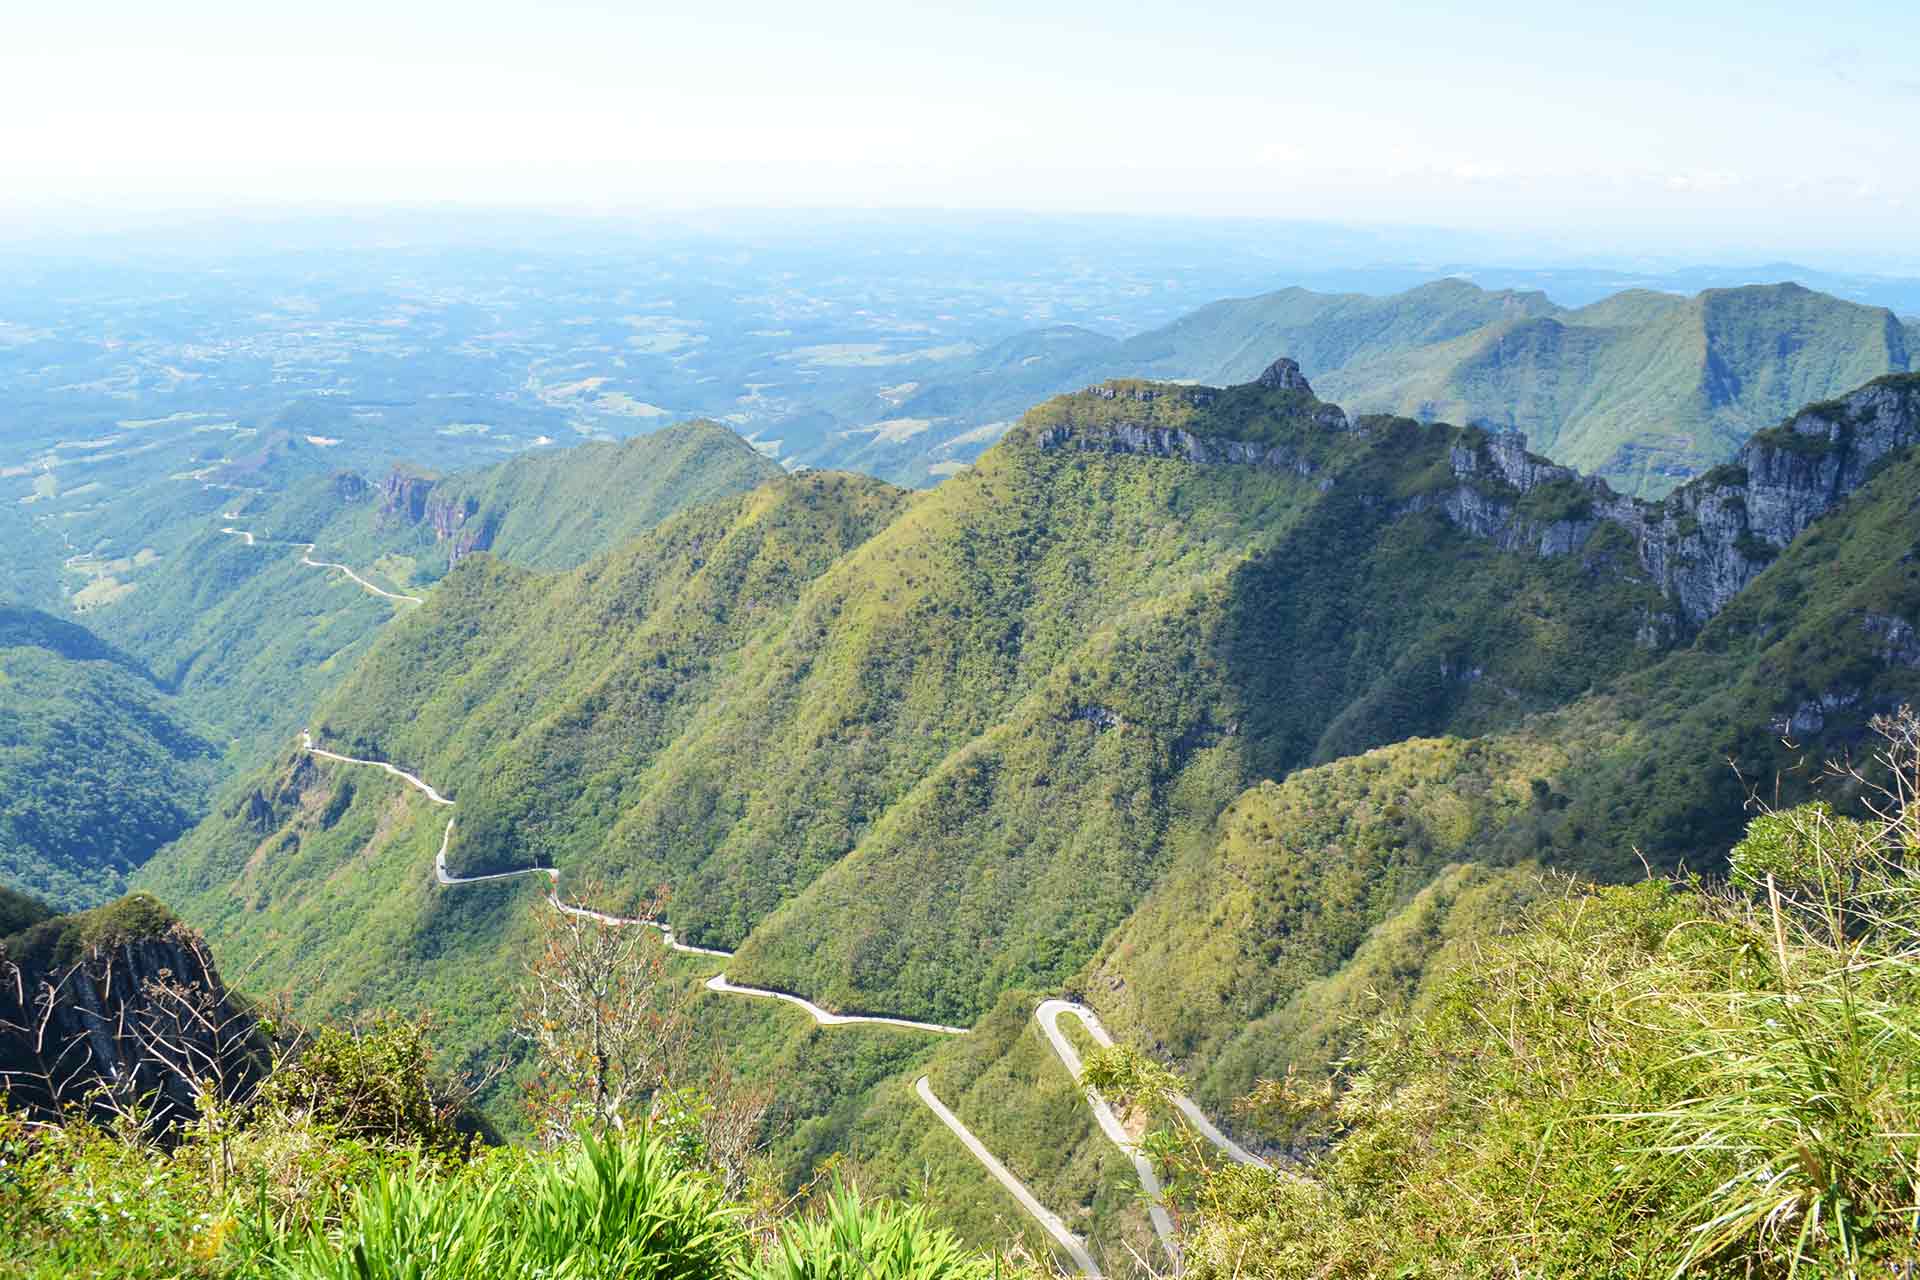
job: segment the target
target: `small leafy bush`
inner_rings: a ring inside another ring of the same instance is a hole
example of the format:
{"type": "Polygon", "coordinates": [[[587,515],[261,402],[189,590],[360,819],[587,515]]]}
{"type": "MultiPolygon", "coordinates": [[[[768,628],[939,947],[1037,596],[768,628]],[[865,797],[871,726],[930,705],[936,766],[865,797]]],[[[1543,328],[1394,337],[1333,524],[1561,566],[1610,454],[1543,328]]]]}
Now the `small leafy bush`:
{"type": "Polygon", "coordinates": [[[458,1127],[459,1103],[442,1089],[427,1022],[389,1013],[353,1028],[327,1027],[318,1031],[293,1060],[282,1065],[263,1083],[257,1101],[266,1112],[308,1117],[345,1138],[443,1151],[465,1147],[467,1140],[458,1127]]]}

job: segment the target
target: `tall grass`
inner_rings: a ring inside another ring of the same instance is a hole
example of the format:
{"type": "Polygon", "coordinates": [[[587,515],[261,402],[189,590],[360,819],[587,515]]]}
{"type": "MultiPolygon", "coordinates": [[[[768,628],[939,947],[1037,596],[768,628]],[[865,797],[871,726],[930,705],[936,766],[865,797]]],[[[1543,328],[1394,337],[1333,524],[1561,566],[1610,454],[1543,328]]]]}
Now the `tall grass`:
{"type": "Polygon", "coordinates": [[[883,1201],[863,1203],[853,1189],[840,1187],[830,1198],[824,1214],[787,1223],[769,1249],[741,1271],[737,1280],[987,1280],[996,1273],[993,1262],[965,1248],[950,1231],[930,1225],[925,1205],[906,1206],[883,1201]]]}
{"type": "Polygon", "coordinates": [[[860,1199],[850,1188],[835,1191],[821,1214],[788,1221],[763,1248],[754,1248],[744,1225],[744,1208],[728,1199],[715,1178],[677,1163],[665,1138],[646,1133],[597,1139],[589,1133],[567,1151],[527,1158],[497,1181],[435,1177],[427,1167],[384,1172],[356,1192],[335,1227],[314,1229],[277,1251],[269,1249],[263,1273],[289,1280],[451,1280],[468,1277],[507,1280],[990,1280],[996,1265],[929,1221],[926,1207],[860,1199]]]}
{"type": "Polygon", "coordinates": [[[1255,1093],[1300,1132],[1301,1109],[1319,1112],[1313,1131],[1332,1134],[1330,1147],[1291,1170],[1220,1170],[1200,1180],[1192,1200],[1187,1254],[1190,1278],[1374,1276],[1854,1277],[1909,1274],[1920,1261],[1920,789],[1920,722],[1908,715],[1881,724],[1890,745],[1875,776],[1885,790],[1851,819],[1819,804],[1759,816],[1730,856],[1727,878],[1604,888],[1568,883],[1506,935],[1483,940],[1426,1017],[1376,1022],[1330,1092],[1272,1082],[1255,1093]]]}
{"type": "Polygon", "coordinates": [[[1664,1107],[1621,1115],[1619,1121],[1649,1135],[1648,1157],[1716,1171],[1720,1178],[1676,1218],[1672,1239],[1685,1246],[1677,1270],[1717,1257],[1743,1253],[1784,1260],[1789,1274],[1823,1258],[1857,1272],[1889,1238],[1920,1244],[1920,890],[1903,827],[1914,811],[1903,805],[1897,821],[1877,824],[1837,817],[1825,805],[1811,805],[1758,819],[1732,857],[1732,885],[1702,923],[1703,945],[1673,949],[1735,981],[1706,982],[1673,1003],[1688,1046],[1669,1066],[1694,1081],[1687,1095],[1664,1107]]]}
{"type": "Polygon", "coordinates": [[[637,1141],[583,1137],[577,1150],[561,1160],[539,1164],[513,1226],[525,1276],[546,1275],[564,1264],[570,1277],[629,1277],[633,1280],[697,1280],[724,1275],[740,1261],[746,1247],[741,1208],[728,1201],[716,1180],[677,1164],[663,1140],[649,1134],[637,1141]]]}
{"type": "Polygon", "coordinates": [[[564,1278],[568,1280],[717,1280],[739,1267],[747,1245],[740,1214],[710,1178],[679,1166],[656,1137],[595,1139],[589,1134],[574,1149],[529,1163],[507,1179],[486,1186],[471,1177],[433,1178],[418,1170],[383,1171],[355,1194],[338,1228],[312,1230],[268,1264],[270,1273],[305,1280],[449,1280],[455,1277],[564,1278]]]}

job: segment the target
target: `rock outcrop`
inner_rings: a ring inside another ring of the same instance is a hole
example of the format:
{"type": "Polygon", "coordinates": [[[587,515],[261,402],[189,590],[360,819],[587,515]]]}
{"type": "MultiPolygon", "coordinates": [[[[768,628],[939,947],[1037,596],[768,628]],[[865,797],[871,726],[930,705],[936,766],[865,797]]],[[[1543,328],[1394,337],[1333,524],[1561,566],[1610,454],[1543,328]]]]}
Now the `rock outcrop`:
{"type": "Polygon", "coordinates": [[[425,515],[428,497],[435,485],[435,479],[396,467],[390,473],[384,485],[382,502],[378,514],[382,522],[395,521],[407,524],[418,524],[425,515]]]}
{"type": "Polygon", "coordinates": [[[1311,389],[1297,362],[1288,357],[1280,357],[1265,369],[1256,380],[1255,384],[1270,390],[1301,391],[1311,394],[1311,389]]]}
{"type": "Polygon", "coordinates": [[[152,898],[137,895],[96,911],[46,920],[0,943],[0,1070],[12,1104],[45,1113],[79,1103],[104,1120],[118,1111],[144,1113],[161,1126],[192,1115],[203,1086],[229,1097],[248,1091],[264,1069],[267,1049],[254,1018],[230,998],[200,937],[177,922],[152,898]]]}
{"type": "MultiPolygon", "coordinates": [[[[1319,470],[1311,460],[1292,448],[1195,433],[1182,428],[1120,422],[1088,430],[1068,421],[1042,428],[1033,441],[1043,452],[1063,449],[1177,459],[1200,465],[1248,465],[1310,477],[1319,470]]],[[[1284,357],[1270,365],[1255,385],[1266,390],[1292,392],[1315,427],[1344,432],[1352,426],[1340,407],[1319,402],[1295,362],[1284,357]]],[[[1222,393],[1214,388],[1118,382],[1089,388],[1086,394],[1105,400],[1146,404],[1168,398],[1198,410],[1216,405],[1222,393]]]]}
{"type": "Polygon", "coordinates": [[[396,467],[386,480],[379,516],[382,523],[427,524],[434,531],[436,542],[446,545],[449,570],[471,553],[490,549],[499,519],[493,511],[481,514],[479,501],[470,495],[448,494],[431,478],[396,467]]]}
{"type": "MultiPolygon", "coordinates": [[[[1610,529],[1625,533],[1638,566],[1674,605],[1674,614],[1647,618],[1642,638],[1654,646],[1713,617],[1803,531],[1865,483],[1877,462],[1920,439],[1920,374],[1894,374],[1876,380],[1836,401],[1810,406],[1780,426],[1755,434],[1732,463],[1707,473],[1654,504],[1618,494],[1605,483],[1527,452],[1524,434],[1460,428],[1448,455],[1453,484],[1399,502],[1399,512],[1437,510],[1460,529],[1509,551],[1543,556],[1583,555],[1600,562],[1617,559],[1618,534],[1603,552],[1594,541],[1610,529]]],[[[1034,434],[1036,446],[1174,459],[1201,465],[1247,465],[1315,477],[1323,490],[1336,482],[1299,449],[1121,419],[1090,426],[1056,421],[1034,434]]],[[[1293,398],[1288,411],[1314,427],[1366,433],[1368,420],[1352,422],[1340,408],[1319,402],[1295,362],[1282,357],[1250,386],[1293,398]]],[[[1109,383],[1086,392],[1099,400],[1150,403],[1167,398],[1197,410],[1211,409],[1232,391],[1143,383],[1109,383]]],[[[1905,652],[1906,639],[1888,636],[1893,650],[1905,652]]]]}
{"type": "Polygon", "coordinates": [[[494,513],[481,514],[478,501],[470,496],[437,497],[429,502],[425,517],[434,530],[438,542],[447,544],[448,568],[452,568],[468,555],[491,547],[498,521],[494,513]]]}
{"type": "Polygon", "coordinates": [[[1542,556],[1578,553],[1608,523],[1631,534],[1641,566],[1695,627],[1714,616],[1801,533],[1863,485],[1877,462],[1920,439],[1920,375],[1889,375],[1838,400],[1806,408],[1781,426],[1758,433],[1743,445],[1733,464],[1717,468],[1652,505],[1617,494],[1604,483],[1525,452],[1525,436],[1506,432],[1455,446],[1450,461],[1459,485],[1439,502],[1454,524],[1511,550],[1529,550],[1542,556]]]}

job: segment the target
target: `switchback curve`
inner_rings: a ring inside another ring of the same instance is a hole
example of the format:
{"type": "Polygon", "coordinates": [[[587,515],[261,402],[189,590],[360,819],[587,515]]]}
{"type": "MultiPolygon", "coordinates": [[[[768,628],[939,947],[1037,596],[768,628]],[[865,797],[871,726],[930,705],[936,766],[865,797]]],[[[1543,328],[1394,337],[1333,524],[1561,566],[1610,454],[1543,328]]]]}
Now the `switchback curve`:
{"type": "MultiPolygon", "coordinates": [[[[1129,1157],[1147,1200],[1152,1224],[1176,1271],[1180,1261],[1179,1245],[1162,1187],[1154,1168],[1098,1089],[1084,1083],[1084,1062],[1058,1025],[1062,1015],[1073,1015],[1102,1048],[1115,1043],[1092,1008],[1062,999],[1048,999],[1036,1007],[1035,1018],[1050,1046],[1081,1089],[1104,1136],[1129,1157]]],[[[1057,1214],[1045,1208],[933,1092],[928,1077],[921,1076],[914,1085],[917,1096],[1021,1206],[1066,1251],[1086,1276],[1101,1275],[1086,1247],[1057,1214]]],[[[558,911],[615,926],[638,926],[657,930],[672,951],[726,959],[734,953],[681,943],[668,923],[656,919],[623,917],[563,901],[558,894],[558,868],[539,866],[472,876],[454,876],[446,870],[446,858],[456,824],[450,815],[434,864],[436,882],[447,887],[496,882],[532,874],[545,874],[549,879],[547,902],[558,911]]],[[[885,1016],[834,1014],[796,994],[731,983],[722,971],[711,976],[703,986],[713,993],[779,1000],[804,1009],[820,1026],[885,1025],[949,1035],[969,1035],[971,1029],[885,1016]]],[[[381,769],[422,793],[434,804],[451,808],[455,803],[420,777],[385,761],[349,756],[315,746],[310,731],[302,730],[302,750],[332,761],[381,769]]],[[[1225,1136],[1185,1094],[1169,1101],[1211,1144],[1241,1163],[1262,1167],[1268,1165],[1225,1136]]]]}

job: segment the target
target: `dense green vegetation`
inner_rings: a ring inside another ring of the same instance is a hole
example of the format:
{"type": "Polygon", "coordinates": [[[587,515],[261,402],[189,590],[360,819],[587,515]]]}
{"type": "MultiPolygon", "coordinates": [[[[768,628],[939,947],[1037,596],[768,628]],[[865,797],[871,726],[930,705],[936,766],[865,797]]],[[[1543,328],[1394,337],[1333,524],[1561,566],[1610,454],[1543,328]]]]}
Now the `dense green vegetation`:
{"type": "Polygon", "coordinates": [[[344,678],[378,631],[402,606],[373,596],[337,573],[302,565],[298,546],[263,543],[251,546],[214,525],[142,577],[128,598],[88,616],[108,637],[144,659],[189,708],[241,748],[236,762],[247,763],[293,732],[322,690],[344,678]]]}
{"type": "Polygon", "coordinates": [[[137,892],[101,906],[78,912],[56,913],[23,895],[9,894],[9,917],[16,925],[0,936],[6,962],[32,972],[44,973],[69,964],[93,947],[111,948],[129,940],[159,936],[178,921],[172,912],[150,895],[137,892]]]}
{"type": "MultiPolygon", "coordinates": [[[[1911,863],[1915,795],[1902,786],[1880,822],[1853,822],[1818,804],[1760,817],[1733,852],[1730,884],[1649,882],[1629,888],[1566,887],[1461,958],[1421,1016],[1378,1018],[1332,1090],[1274,1079],[1250,1099],[1292,1123],[1315,1125],[1332,1145],[1299,1171],[1227,1170],[1201,1175],[1194,1185],[1189,1267],[1196,1276],[1857,1275],[1896,1273],[1913,1255],[1913,1216],[1920,1201],[1920,1095],[1913,1084],[1920,1059],[1920,900],[1911,863]]],[[[1897,727],[1896,755],[1912,770],[1911,720],[1897,727]]]]}
{"type": "Polygon", "coordinates": [[[130,1121],[99,1129],[78,1118],[42,1126],[0,1111],[0,1275],[49,1279],[66,1276],[337,1280],[390,1276],[459,1280],[469,1277],[671,1277],[682,1280],[981,1280],[994,1275],[1039,1273],[1029,1259],[992,1258],[968,1250],[923,1207],[862,1197],[848,1185],[811,1202],[730,1195],[685,1110],[669,1111],[629,1132],[580,1138],[553,1151],[479,1147],[449,1128],[443,1081],[436,1079],[417,1024],[391,1018],[352,1031],[326,1030],[302,1054],[283,1063],[250,1098],[223,1103],[205,1098],[200,1117],[161,1139],[130,1121]]]}
{"type": "Polygon", "coordinates": [[[14,934],[55,914],[53,909],[36,899],[0,884],[0,937],[14,934]]]}
{"type": "MultiPolygon", "coordinates": [[[[295,732],[325,691],[341,682],[384,625],[409,605],[375,596],[340,573],[303,564],[300,544],[313,543],[315,560],[350,564],[371,583],[396,594],[417,594],[442,576],[454,544],[438,536],[428,509],[387,503],[380,486],[352,473],[308,471],[269,491],[221,493],[225,506],[175,552],[137,571],[131,592],[92,611],[89,621],[148,664],[198,715],[241,743],[240,761],[253,764],[295,732]],[[250,530],[258,540],[252,546],[222,527],[250,530]]],[[[732,432],[711,423],[688,423],[629,441],[526,454],[478,471],[420,481],[429,501],[456,535],[485,528],[502,558],[539,567],[568,567],[658,523],[676,510],[748,488],[779,471],[732,432]]]]}
{"type": "Polygon", "coordinates": [[[1390,297],[1316,293],[1297,288],[1211,304],[1163,328],[1117,343],[1047,342],[1044,330],[1001,345],[1036,355],[1008,373],[994,348],[976,358],[982,366],[929,382],[901,407],[901,414],[952,415],[957,426],[1013,417],[1036,397],[1117,375],[1228,383],[1249,380],[1279,354],[1295,357],[1321,393],[1358,413],[1388,413],[1524,430],[1538,452],[1607,479],[1620,491],[1653,498],[1730,457],[1744,438],[1805,404],[1849,390],[1877,375],[1914,368],[1920,352],[1911,327],[1883,308],[1863,306],[1790,284],[1710,290],[1692,297],[1634,289],[1570,311],[1537,292],[1487,291],[1458,279],[1437,281],[1390,297]]]}
{"type": "Polygon", "coordinates": [[[483,470],[456,474],[436,483],[429,501],[459,521],[459,530],[486,529],[492,553],[517,564],[543,569],[569,569],[595,555],[645,533],[676,512],[743,492],[780,475],[781,469],[732,430],[710,421],[689,421],[620,443],[590,442],[571,449],[534,452],[483,470]]]}
{"type": "Polygon", "coordinates": [[[0,882],[62,906],[86,906],[117,895],[127,874],[196,821],[210,777],[212,749],[140,667],[80,626],[29,610],[0,607],[0,882]]]}
{"type": "MultiPolygon", "coordinates": [[[[855,477],[809,472],[699,507],[562,574],[469,555],[388,629],[312,721],[324,746],[412,768],[459,802],[449,865],[463,874],[555,864],[563,886],[598,878],[601,909],[633,911],[664,883],[681,937],[740,951],[725,967],[733,980],[801,992],[832,1008],[970,1024],[974,1034],[948,1042],[897,1029],[818,1029],[792,1008],[707,996],[697,1002],[700,1053],[773,1090],[772,1178],[791,1190],[835,1155],[872,1190],[934,1194],[969,1240],[1002,1241],[1027,1228],[1016,1208],[909,1092],[920,1075],[1115,1267],[1152,1245],[1123,1157],[1102,1138],[1029,1017],[1041,994],[1067,989],[1185,1072],[1214,1113],[1288,1062],[1309,1079],[1351,1053],[1362,1013],[1429,1014],[1456,959],[1545,891],[1540,865],[1619,880],[1653,866],[1717,867],[1743,821],[1744,777],[1791,801],[1821,780],[1797,762],[1848,751],[1872,714],[1916,693],[1915,460],[1898,456],[1678,649],[1648,622],[1673,608],[1643,576],[1626,531],[1609,525],[1574,555],[1515,554],[1462,531],[1438,509],[1461,491],[1454,451],[1483,448],[1485,432],[1379,417],[1342,429],[1310,395],[1251,387],[1195,392],[1128,381],[1042,406],[969,472],[922,496],[855,477]],[[1141,425],[1258,444],[1270,465],[1206,465],[1130,452],[1141,425]]],[[[442,1011],[449,1061],[474,1066],[508,1050],[505,997],[528,948],[539,879],[441,889],[431,877],[447,814],[384,774],[284,750],[139,878],[312,1017],[383,1004],[442,1011]]],[[[1591,514],[1584,492],[1565,485],[1526,495],[1520,520],[1591,514]]],[[[675,960],[690,995],[720,962],[675,960]]]]}
{"type": "Polygon", "coordinates": [[[41,609],[57,607],[61,597],[59,564],[66,554],[57,535],[30,515],[28,509],[14,503],[0,503],[0,601],[41,609]]]}
{"type": "MultiPolygon", "coordinates": [[[[1063,413],[1090,431],[1136,403],[1199,420],[1173,396],[1146,402],[1082,396],[1046,408],[975,471],[920,499],[851,476],[799,476],[679,517],[648,537],[559,578],[534,577],[477,556],[446,577],[428,605],[397,623],[314,721],[323,743],[412,767],[461,802],[452,866],[469,873],[545,863],[610,881],[617,910],[668,882],[682,931],[712,945],[745,941],[734,976],[809,993],[837,1007],[971,1021],[1010,987],[1058,984],[1080,968],[1180,847],[1204,841],[1229,799],[1254,780],[1418,732],[1481,731],[1558,704],[1648,656],[1633,643],[1637,612],[1658,600],[1642,584],[1598,580],[1579,563],[1502,555],[1429,514],[1396,520],[1394,507],[1448,481],[1453,430],[1385,420],[1361,434],[1330,431],[1300,394],[1242,387],[1204,409],[1205,426],[1295,448],[1317,475],[1040,448],[1037,436],[1063,413]]],[[[363,965],[340,952],[339,894],[370,893],[374,881],[329,875],[326,900],[303,867],[340,867],[356,848],[310,829],[236,826],[238,803],[155,868],[148,882],[231,942],[253,914],[290,939],[288,909],[245,906],[270,881],[322,911],[280,977],[311,994],[363,965]],[[262,839],[301,851],[254,858],[262,839]]],[[[473,945],[416,913],[412,927],[454,955],[473,945]]],[[[372,808],[343,797],[299,812],[341,812],[373,831],[372,808]]],[[[359,926],[401,910],[391,893],[351,916],[359,926]]],[[[429,853],[439,832],[428,821],[406,838],[429,853]]]]}

